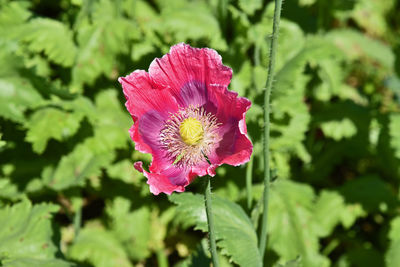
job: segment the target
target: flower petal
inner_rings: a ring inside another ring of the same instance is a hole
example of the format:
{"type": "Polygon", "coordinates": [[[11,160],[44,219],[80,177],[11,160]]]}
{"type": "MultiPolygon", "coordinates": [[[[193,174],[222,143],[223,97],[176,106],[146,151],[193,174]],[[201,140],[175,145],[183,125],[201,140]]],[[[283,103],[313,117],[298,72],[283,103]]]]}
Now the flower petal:
{"type": "Polygon", "coordinates": [[[185,191],[185,187],[193,180],[196,175],[188,172],[188,170],[183,169],[179,169],[172,166],[171,168],[167,169],[160,173],[148,172],[143,169],[143,163],[139,161],[140,162],[135,162],[134,167],[139,171],[143,173],[148,180],[147,181],[150,187],[150,192],[156,195],[163,193],[170,194],[175,191],[177,192],[181,192],[185,191]]]}
{"type": "MultiPolygon", "coordinates": [[[[218,166],[222,164],[227,164],[236,166],[248,162],[252,153],[252,144],[247,135],[247,130],[245,122],[245,114],[251,105],[251,102],[245,98],[237,97],[237,93],[231,91],[225,90],[225,92],[215,92],[215,99],[218,103],[214,104],[218,107],[217,114],[218,121],[222,123],[219,133],[222,139],[214,151],[209,157],[212,164],[218,166]]],[[[212,167],[208,171],[210,175],[213,175],[216,167],[212,167]]]]}
{"type": "Polygon", "coordinates": [[[220,55],[214,50],[206,48],[198,49],[182,43],[172,47],[169,53],[160,59],[156,59],[151,63],[148,73],[142,70],[136,71],[125,77],[118,78],[127,100],[126,106],[134,121],[134,125],[130,130],[131,137],[135,143],[135,148],[143,153],[152,153],[153,159],[148,172],[142,168],[142,162],[136,162],[134,166],[147,177],[150,190],[153,194],[179,192],[184,191],[186,186],[197,176],[210,175],[215,175],[215,168],[222,164],[238,165],[248,161],[252,152],[252,145],[247,136],[247,131],[245,123],[245,114],[252,103],[245,98],[238,97],[237,93],[227,90],[232,76],[232,70],[228,67],[223,65],[220,55]],[[204,161],[194,166],[176,166],[160,142],[160,133],[171,114],[175,114],[178,110],[192,106],[201,107],[208,113],[216,116],[221,125],[218,132],[222,139],[208,157],[212,165],[204,161]]]}
{"type": "Polygon", "coordinates": [[[190,105],[198,105],[202,106],[207,100],[207,91],[209,87],[217,85],[225,88],[229,85],[232,75],[232,70],[228,67],[223,65],[221,57],[215,50],[207,48],[193,48],[185,44],[181,43],[172,47],[169,53],[165,55],[160,59],[155,59],[151,64],[149,68],[150,77],[159,88],[163,88],[168,87],[177,100],[180,106],[186,107],[190,105]]]}
{"type": "Polygon", "coordinates": [[[154,85],[148,73],[142,70],[138,70],[133,72],[125,77],[121,77],[117,80],[122,84],[124,94],[127,100],[125,105],[134,119],[137,118],[151,110],[155,110],[161,113],[176,112],[178,108],[177,103],[170,91],[166,87],[162,88],[155,86],[154,85]]]}

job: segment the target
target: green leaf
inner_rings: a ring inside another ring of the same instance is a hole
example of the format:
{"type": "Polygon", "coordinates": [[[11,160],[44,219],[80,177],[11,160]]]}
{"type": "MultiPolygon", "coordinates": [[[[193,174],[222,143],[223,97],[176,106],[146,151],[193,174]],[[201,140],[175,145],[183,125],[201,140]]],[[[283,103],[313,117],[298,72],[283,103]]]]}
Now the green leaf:
{"type": "Polygon", "coordinates": [[[206,39],[212,48],[223,51],[227,49],[227,45],[225,41],[221,36],[221,34],[217,19],[212,14],[209,8],[206,4],[198,2],[187,3],[184,7],[178,8],[167,7],[162,11],[161,16],[156,29],[160,34],[173,37],[166,41],[169,43],[175,43],[183,41],[206,39]]]}
{"type": "Polygon", "coordinates": [[[133,266],[130,262],[123,248],[116,238],[109,232],[99,227],[93,226],[87,226],[82,229],[72,245],[68,250],[67,254],[69,258],[79,261],[86,261],[97,267],[108,267],[112,266],[129,267],[133,266]]]}
{"type": "Polygon", "coordinates": [[[129,200],[118,197],[112,202],[107,203],[106,211],[110,221],[110,229],[116,237],[123,245],[129,256],[131,258],[135,260],[142,260],[150,256],[150,244],[152,233],[149,207],[145,206],[131,212],[131,206],[129,200]]]}
{"type": "Polygon", "coordinates": [[[388,267],[395,267],[400,261],[400,217],[395,217],[390,223],[390,230],[388,235],[391,242],[388,251],[386,252],[385,259],[387,266],[388,267]]]}
{"type": "Polygon", "coordinates": [[[368,59],[374,61],[378,63],[382,66],[388,69],[393,69],[394,65],[395,57],[393,51],[387,45],[380,41],[373,39],[362,33],[354,30],[348,29],[341,29],[339,30],[333,30],[329,32],[326,36],[326,38],[335,44],[339,48],[344,51],[348,60],[364,59],[368,59]]]}
{"type": "Polygon", "coordinates": [[[20,199],[22,199],[25,195],[24,193],[19,190],[16,184],[13,184],[11,179],[10,178],[2,177],[0,179],[0,198],[2,198],[9,199],[14,201],[20,199]]]}
{"type": "Polygon", "coordinates": [[[20,26],[24,24],[28,19],[32,15],[28,8],[30,4],[28,2],[18,1],[14,1],[0,6],[0,36],[7,37],[14,36],[16,31],[21,30],[20,26]]]}
{"type": "Polygon", "coordinates": [[[315,223],[312,223],[314,214],[312,210],[314,197],[314,192],[310,186],[297,183],[286,180],[279,180],[272,184],[271,188],[269,212],[269,233],[270,237],[269,241],[272,249],[277,252],[280,257],[280,261],[285,262],[295,258],[300,255],[305,266],[328,266],[329,262],[327,258],[319,254],[319,243],[318,236],[322,231],[315,228],[315,223]]]}
{"type": "Polygon", "coordinates": [[[39,204],[33,206],[27,199],[21,202],[12,206],[6,206],[0,210],[0,260],[5,263],[8,261],[18,260],[20,262],[25,258],[30,258],[33,260],[46,260],[55,258],[57,247],[53,242],[53,230],[51,224],[51,214],[59,210],[58,206],[51,204],[39,204]]]}
{"type": "Polygon", "coordinates": [[[35,107],[42,102],[42,98],[39,93],[35,90],[29,82],[22,78],[16,77],[0,78],[0,116],[13,121],[21,123],[24,122],[25,118],[24,113],[27,109],[35,107]]]}
{"type": "Polygon", "coordinates": [[[113,151],[109,151],[105,154],[98,150],[102,147],[101,141],[94,138],[88,138],[82,144],[78,144],[72,152],[62,157],[58,165],[55,170],[49,169],[43,175],[44,183],[55,190],[62,190],[74,186],[83,186],[87,178],[97,179],[101,174],[101,169],[111,163],[115,156],[113,151]]]}
{"type": "MultiPolygon", "coordinates": [[[[224,253],[230,256],[232,261],[242,266],[262,266],[261,258],[257,246],[257,236],[251,221],[239,205],[213,195],[212,203],[217,243],[218,247],[222,248],[224,253]]],[[[202,230],[204,232],[208,231],[207,222],[204,204],[203,196],[199,195],[194,195],[190,193],[184,193],[180,194],[174,194],[170,196],[170,200],[177,205],[176,213],[180,221],[186,226],[190,226],[194,225],[196,229],[202,230]]]]}
{"type": "Polygon", "coordinates": [[[399,262],[400,262],[400,240],[397,240],[392,242],[385,256],[386,266],[389,267],[397,267],[399,262]]]}
{"type": "Polygon", "coordinates": [[[72,70],[72,91],[83,91],[83,84],[87,84],[91,85],[102,74],[111,79],[117,79],[118,75],[118,65],[116,56],[122,53],[128,53],[131,46],[129,40],[140,37],[140,32],[133,20],[129,20],[122,17],[117,2],[106,0],[102,0],[93,4],[92,9],[93,11],[92,16],[85,18],[78,28],[78,41],[79,47],[77,61],[72,70]]]}
{"type": "Polygon", "coordinates": [[[323,190],[320,194],[317,200],[314,205],[313,210],[314,215],[313,216],[314,229],[317,233],[319,237],[325,237],[329,236],[335,227],[341,222],[343,226],[347,229],[353,225],[357,218],[367,215],[362,209],[360,204],[346,204],[344,197],[337,192],[333,191],[329,191],[323,190]]]}
{"type": "Polygon", "coordinates": [[[64,24],[55,20],[44,18],[37,18],[32,20],[25,26],[21,34],[21,39],[29,43],[29,49],[34,52],[44,52],[47,57],[52,61],[66,67],[72,66],[75,60],[76,52],[76,47],[73,41],[72,31],[64,24]]]}
{"type": "Polygon", "coordinates": [[[379,1],[361,0],[357,0],[354,9],[352,12],[352,17],[358,25],[365,29],[370,35],[375,35],[384,36],[389,30],[389,26],[387,22],[387,14],[395,8],[395,0],[383,0],[379,1]]]}
{"type": "Polygon", "coordinates": [[[47,108],[40,109],[33,114],[30,119],[26,124],[28,129],[26,137],[26,141],[33,143],[33,150],[37,153],[41,153],[45,150],[48,140],[52,138],[61,141],[75,134],[78,129],[80,125],[80,122],[83,118],[82,114],[70,112],[66,112],[56,108],[49,107],[47,108]]]}
{"type": "Polygon", "coordinates": [[[131,160],[126,159],[113,164],[108,166],[107,169],[107,173],[110,178],[120,180],[128,184],[134,184],[138,186],[142,185],[140,184],[144,176],[134,169],[133,164],[131,160]]]}
{"type": "Polygon", "coordinates": [[[77,266],[73,263],[58,259],[45,259],[25,258],[19,258],[13,260],[4,262],[2,266],[5,267],[30,267],[34,266],[47,267],[73,267],[77,266]]]}
{"type": "Polygon", "coordinates": [[[239,2],[239,6],[245,13],[249,15],[253,15],[256,10],[260,9],[263,5],[263,1],[261,0],[240,0],[239,2]]]}
{"type": "Polygon", "coordinates": [[[114,90],[107,90],[101,92],[96,96],[95,107],[79,105],[82,109],[80,112],[87,114],[90,121],[94,126],[94,135],[88,138],[74,148],[72,152],[62,157],[57,167],[54,171],[48,171],[43,178],[46,184],[52,188],[59,190],[74,186],[83,186],[87,178],[92,178],[92,181],[96,181],[101,174],[101,169],[109,165],[115,157],[115,149],[127,147],[129,136],[128,130],[131,123],[127,112],[123,112],[114,90]]]}
{"type": "Polygon", "coordinates": [[[343,185],[340,190],[342,194],[345,198],[346,202],[355,203],[360,203],[366,211],[371,212],[377,212],[379,211],[384,212],[387,208],[391,209],[398,205],[398,201],[396,197],[387,184],[381,179],[377,176],[373,175],[368,175],[350,181],[343,185]]]}
{"type": "MultiPolygon", "coordinates": [[[[311,159],[303,144],[303,142],[310,120],[310,116],[307,105],[303,102],[306,86],[310,78],[303,73],[305,67],[308,62],[330,58],[336,54],[337,49],[331,44],[322,38],[314,37],[309,37],[306,40],[303,48],[294,56],[284,64],[276,74],[276,82],[274,83],[271,110],[273,117],[271,131],[273,132],[271,146],[271,151],[281,151],[284,153],[293,153],[305,162],[309,162],[311,159]]],[[[273,153],[273,158],[276,157],[273,153]]]]}
{"type": "Polygon", "coordinates": [[[333,138],[335,141],[339,141],[345,138],[349,138],[353,136],[357,133],[357,129],[353,122],[349,119],[345,118],[340,121],[336,121],[322,122],[321,127],[325,135],[325,136],[333,138]]]}
{"type": "Polygon", "coordinates": [[[390,115],[389,132],[390,138],[391,136],[390,143],[391,147],[394,149],[395,155],[396,157],[400,159],[400,114],[396,113],[390,115]]]}

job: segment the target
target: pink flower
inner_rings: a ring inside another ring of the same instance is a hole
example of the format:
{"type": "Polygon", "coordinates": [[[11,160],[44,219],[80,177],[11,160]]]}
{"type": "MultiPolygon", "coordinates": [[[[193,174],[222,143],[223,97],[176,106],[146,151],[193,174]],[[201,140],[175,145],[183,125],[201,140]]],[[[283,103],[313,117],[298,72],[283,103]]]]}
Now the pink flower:
{"type": "Polygon", "coordinates": [[[251,107],[251,102],[246,98],[238,97],[236,92],[227,90],[232,76],[232,70],[222,64],[221,57],[216,51],[208,48],[194,48],[182,43],[171,47],[170,53],[166,54],[160,59],[156,58],[151,64],[148,72],[137,70],[125,77],[119,77],[127,101],[125,105],[132,116],[134,123],[130,130],[130,134],[137,150],[144,153],[151,153],[153,157],[149,172],[143,169],[142,162],[136,162],[133,166],[147,177],[151,192],[156,195],[162,192],[170,195],[173,191],[183,192],[188,184],[197,176],[209,175],[214,176],[216,167],[225,164],[237,166],[248,161],[252,152],[252,144],[247,135],[245,119],[245,113],[251,107]]]}

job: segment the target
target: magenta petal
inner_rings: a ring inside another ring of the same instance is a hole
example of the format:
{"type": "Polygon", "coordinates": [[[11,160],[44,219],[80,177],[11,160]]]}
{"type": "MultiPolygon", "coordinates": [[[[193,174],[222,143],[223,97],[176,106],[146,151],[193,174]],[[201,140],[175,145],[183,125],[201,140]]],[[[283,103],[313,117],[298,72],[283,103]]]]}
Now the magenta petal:
{"type": "Polygon", "coordinates": [[[232,70],[228,67],[223,65],[220,55],[214,50],[206,48],[198,49],[182,43],[172,47],[169,53],[160,59],[156,59],[151,63],[148,73],[141,70],[135,71],[128,76],[119,78],[125,96],[127,100],[126,106],[133,119],[134,123],[130,130],[130,135],[135,144],[136,150],[152,154],[153,159],[148,172],[142,168],[142,162],[137,162],[133,165],[147,177],[150,190],[153,194],[179,192],[183,192],[188,184],[197,176],[209,175],[214,176],[216,168],[221,164],[239,165],[248,161],[252,152],[252,145],[247,135],[245,120],[245,114],[252,103],[245,98],[238,97],[237,93],[227,90],[232,76],[232,70]],[[192,108],[199,108],[203,118],[216,118],[217,124],[208,120],[208,127],[218,127],[208,131],[209,140],[197,147],[197,151],[182,145],[182,141],[179,133],[179,126],[182,120],[174,120],[176,114],[183,111],[188,112],[192,108]],[[177,163],[179,151],[189,151],[189,156],[177,163]],[[201,156],[205,148],[211,165],[201,156]]]}
{"type": "Polygon", "coordinates": [[[144,114],[150,110],[154,110],[165,113],[171,112],[175,112],[178,108],[175,98],[172,95],[168,88],[157,88],[153,83],[148,73],[142,70],[138,70],[133,72],[125,77],[121,77],[117,80],[122,84],[124,94],[127,100],[126,107],[132,116],[137,118],[144,114]]]}
{"type": "MultiPolygon", "coordinates": [[[[245,114],[251,105],[251,102],[245,98],[237,97],[236,93],[226,90],[224,92],[216,93],[215,96],[217,100],[218,106],[217,116],[219,121],[223,121],[223,125],[220,129],[220,134],[223,138],[215,150],[209,157],[212,164],[218,166],[222,164],[227,164],[237,166],[248,162],[252,153],[253,146],[247,135],[247,130],[245,120],[245,114]]],[[[209,169],[210,175],[214,172],[215,166],[209,169]]]]}
{"type": "Polygon", "coordinates": [[[228,67],[223,65],[221,57],[215,50],[207,48],[193,48],[185,44],[181,43],[172,47],[169,53],[165,55],[160,59],[155,59],[151,64],[149,68],[149,73],[153,81],[161,88],[168,87],[181,106],[196,105],[203,105],[207,99],[207,88],[218,86],[225,88],[229,85],[232,75],[232,70],[228,67]]]}
{"type": "Polygon", "coordinates": [[[173,191],[180,192],[185,192],[185,187],[189,182],[189,180],[185,180],[183,184],[175,184],[175,182],[182,182],[180,178],[188,175],[186,174],[181,174],[177,173],[177,170],[171,171],[167,171],[167,174],[161,173],[156,173],[148,172],[143,169],[143,163],[139,161],[140,162],[135,162],[134,167],[139,171],[143,173],[148,180],[147,181],[150,187],[150,192],[157,196],[160,193],[165,193],[170,195],[173,191]],[[169,175],[178,175],[177,178],[174,176],[170,177],[169,175]]]}

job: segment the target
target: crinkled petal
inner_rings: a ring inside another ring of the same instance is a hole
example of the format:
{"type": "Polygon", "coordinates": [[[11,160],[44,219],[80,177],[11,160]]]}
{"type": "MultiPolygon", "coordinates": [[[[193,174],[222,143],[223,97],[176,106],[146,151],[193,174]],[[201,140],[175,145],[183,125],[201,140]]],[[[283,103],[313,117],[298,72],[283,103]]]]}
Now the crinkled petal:
{"type": "Polygon", "coordinates": [[[148,180],[147,181],[150,187],[150,192],[156,195],[163,193],[170,194],[175,191],[177,192],[181,192],[185,191],[185,187],[195,178],[195,174],[191,173],[185,169],[181,169],[173,167],[167,169],[159,173],[152,172],[148,172],[143,169],[143,163],[139,161],[140,162],[135,162],[134,167],[139,171],[143,173],[148,180]]]}
{"type": "Polygon", "coordinates": [[[149,74],[154,83],[161,88],[168,87],[177,100],[179,105],[183,107],[191,105],[203,105],[207,102],[208,96],[208,88],[217,86],[225,88],[229,85],[232,75],[232,69],[223,65],[221,57],[215,50],[207,48],[193,48],[185,44],[181,43],[172,47],[169,53],[165,55],[160,59],[155,59],[151,64],[149,68],[149,74]]]}
{"type": "Polygon", "coordinates": [[[135,163],[135,167],[147,177],[150,190],[153,194],[179,192],[184,191],[186,186],[197,176],[210,175],[215,175],[215,169],[222,164],[238,165],[248,161],[252,152],[252,145],[247,136],[247,131],[245,123],[245,113],[250,106],[251,102],[244,98],[237,97],[237,93],[227,90],[232,76],[232,70],[228,67],[223,65],[220,55],[214,50],[206,48],[199,49],[182,43],[172,47],[169,53],[159,59],[154,59],[149,68],[149,73],[142,71],[136,71],[125,77],[119,78],[127,100],[126,105],[134,120],[134,124],[130,131],[137,150],[152,154],[153,159],[148,172],[143,169],[141,162],[135,163]],[[175,113],[181,108],[192,106],[200,106],[217,117],[221,125],[218,132],[222,139],[209,156],[211,165],[204,161],[192,167],[175,166],[160,143],[159,135],[171,113],[175,113]]]}
{"type": "Polygon", "coordinates": [[[125,77],[121,77],[117,80],[122,84],[124,94],[127,100],[126,102],[126,106],[132,117],[137,118],[151,110],[155,110],[161,113],[167,114],[170,112],[175,112],[179,109],[175,99],[166,87],[162,88],[154,85],[148,73],[142,70],[138,70],[133,72],[125,77]]]}
{"type": "Polygon", "coordinates": [[[252,144],[247,135],[247,130],[245,120],[245,114],[252,104],[248,99],[241,97],[237,97],[237,93],[231,91],[225,90],[225,92],[219,92],[215,94],[216,102],[217,100],[216,106],[218,107],[217,114],[218,121],[222,123],[221,127],[219,129],[219,134],[222,138],[215,150],[208,156],[213,166],[208,169],[208,175],[214,175],[216,166],[223,164],[227,164],[237,166],[248,162],[252,153],[252,144]]]}

